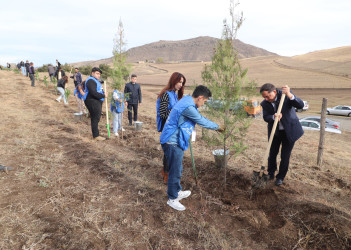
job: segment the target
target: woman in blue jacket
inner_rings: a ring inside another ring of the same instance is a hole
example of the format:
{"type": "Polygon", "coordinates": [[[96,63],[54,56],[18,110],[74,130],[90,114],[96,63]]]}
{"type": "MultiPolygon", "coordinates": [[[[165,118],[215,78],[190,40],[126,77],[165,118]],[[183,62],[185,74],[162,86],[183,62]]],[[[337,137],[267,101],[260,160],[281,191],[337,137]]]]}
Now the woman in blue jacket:
{"type": "MultiPolygon", "coordinates": [[[[176,103],[183,97],[184,93],[184,88],[186,81],[184,75],[178,72],[174,72],[171,76],[168,83],[162,90],[158,96],[157,103],[157,128],[158,132],[162,132],[165,123],[171,110],[176,103]]],[[[167,183],[168,179],[168,173],[169,171],[166,159],[164,155],[163,162],[163,168],[160,174],[164,177],[164,182],[167,183]]]]}

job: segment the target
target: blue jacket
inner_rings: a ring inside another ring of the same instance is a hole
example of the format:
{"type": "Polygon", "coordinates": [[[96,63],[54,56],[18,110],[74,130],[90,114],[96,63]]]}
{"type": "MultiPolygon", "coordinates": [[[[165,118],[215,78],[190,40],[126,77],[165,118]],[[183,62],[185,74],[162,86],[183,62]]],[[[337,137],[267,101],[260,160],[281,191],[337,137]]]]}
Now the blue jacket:
{"type": "Polygon", "coordinates": [[[79,99],[83,99],[84,97],[78,90],[78,86],[79,86],[83,87],[82,86],[80,82],[79,85],[78,83],[74,91],[74,97],[77,93],[79,99]]]}
{"type": "MultiPolygon", "coordinates": [[[[295,108],[303,108],[304,104],[302,100],[295,96],[295,100],[291,100],[287,97],[285,98],[281,113],[282,113],[282,117],[280,121],[282,124],[286,133],[287,139],[292,143],[298,140],[304,133],[302,127],[296,114],[295,108]]],[[[265,100],[261,102],[261,104],[263,111],[263,116],[264,120],[268,123],[268,138],[270,136],[274,121],[274,115],[276,112],[273,107],[272,103],[265,100]]],[[[282,91],[277,89],[277,104],[278,106],[282,95],[282,91]]]]}
{"type": "MultiPolygon", "coordinates": [[[[95,81],[96,85],[97,85],[97,89],[96,89],[98,93],[103,94],[104,94],[104,91],[103,91],[101,83],[95,78],[91,76],[90,76],[86,79],[85,83],[86,81],[85,95],[83,96],[83,100],[85,101],[89,92],[88,86],[87,85],[89,80],[91,80],[95,81]]],[[[104,98],[101,98],[100,101],[104,101],[104,98]]]]}
{"type": "Polygon", "coordinates": [[[160,144],[169,143],[175,143],[184,151],[188,149],[189,143],[189,139],[194,128],[196,123],[203,127],[211,129],[218,129],[218,125],[204,117],[200,114],[193,100],[192,96],[189,95],[184,97],[180,100],[177,103],[172,109],[165,124],[162,132],[160,138],[160,144]]]}
{"type": "MultiPolygon", "coordinates": [[[[110,108],[112,113],[113,111],[119,113],[123,112],[125,107],[124,102],[125,101],[122,101],[122,104],[121,106],[121,102],[117,101],[116,102],[113,98],[113,94],[111,100],[111,106],[110,108]]],[[[124,96],[123,93],[116,90],[114,90],[113,93],[117,93],[118,99],[122,99],[123,100],[124,96]]]]}
{"type": "MultiPolygon", "coordinates": [[[[174,105],[178,102],[178,96],[176,92],[174,91],[167,91],[166,93],[168,94],[169,98],[168,108],[167,109],[168,111],[172,109],[174,105]]],[[[158,98],[157,101],[156,105],[157,113],[157,128],[158,132],[161,132],[162,126],[162,117],[161,119],[159,111],[160,105],[160,98],[158,98]]]]}

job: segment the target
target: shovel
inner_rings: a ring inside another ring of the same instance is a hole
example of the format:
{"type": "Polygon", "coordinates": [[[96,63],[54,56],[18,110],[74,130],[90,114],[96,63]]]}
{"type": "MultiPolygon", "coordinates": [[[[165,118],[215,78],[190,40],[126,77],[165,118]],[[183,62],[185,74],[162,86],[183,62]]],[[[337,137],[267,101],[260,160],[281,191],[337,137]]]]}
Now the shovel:
{"type": "MultiPolygon", "coordinates": [[[[264,187],[266,185],[269,178],[268,174],[265,173],[265,171],[268,166],[268,159],[271,146],[276,129],[278,123],[278,119],[276,118],[273,125],[269,139],[268,145],[263,158],[261,167],[259,171],[253,171],[252,184],[253,187],[256,188],[264,187]]],[[[285,95],[283,92],[276,114],[277,112],[277,117],[279,117],[285,99],[285,95]]]]}

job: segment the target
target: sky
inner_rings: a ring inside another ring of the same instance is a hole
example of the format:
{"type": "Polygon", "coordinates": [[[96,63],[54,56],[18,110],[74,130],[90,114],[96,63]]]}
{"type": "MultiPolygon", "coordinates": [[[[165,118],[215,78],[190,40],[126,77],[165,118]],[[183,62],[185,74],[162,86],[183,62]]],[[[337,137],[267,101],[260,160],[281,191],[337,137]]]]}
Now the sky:
{"type": "MultiPolygon", "coordinates": [[[[33,61],[35,66],[39,66],[50,63],[54,64],[56,59],[63,63],[69,63],[108,58],[112,56],[113,40],[117,32],[119,19],[123,24],[128,49],[161,40],[182,40],[202,36],[221,37],[224,18],[230,19],[229,10],[230,0],[179,0],[175,1],[165,0],[62,0],[58,1],[36,0],[0,0],[0,64],[4,66],[7,62],[16,63],[22,60],[33,61]]],[[[245,20],[236,37],[243,42],[265,49],[283,56],[291,56],[303,54],[313,51],[351,45],[351,0],[345,0],[245,0],[241,0],[236,10],[243,13],[245,20]]]]}

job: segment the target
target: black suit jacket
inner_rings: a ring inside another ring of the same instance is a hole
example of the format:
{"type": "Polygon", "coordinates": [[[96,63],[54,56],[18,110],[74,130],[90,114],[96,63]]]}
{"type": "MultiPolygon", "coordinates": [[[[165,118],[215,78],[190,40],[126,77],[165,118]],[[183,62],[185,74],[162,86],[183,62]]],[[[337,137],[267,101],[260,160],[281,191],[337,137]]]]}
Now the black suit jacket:
{"type": "MultiPolygon", "coordinates": [[[[285,129],[286,135],[288,140],[293,143],[299,139],[303,134],[304,132],[298,118],[296,114],[295,108],[302,109],[304,105],[303,101],[299,98],[295,96],[295,100],[291,100],[286,96],[282,109],[281,114],[282,112],[282,117],[280,121],[285,129]]],[[[263,111],[263,116],[264,120],[268,123],[268,137],[269,139],[274,122],[273,116],[276,112],[273,107],[271,103],[265,100],[261,102],[261,104],[263,111]]],[[[281,98],[282,94],[282,90],[277,90],[277,105],[279,105],[281,98]]],[[[279,130],[279,127],[275,128],[279,130]]]]}

